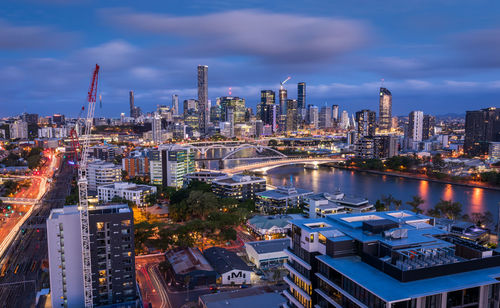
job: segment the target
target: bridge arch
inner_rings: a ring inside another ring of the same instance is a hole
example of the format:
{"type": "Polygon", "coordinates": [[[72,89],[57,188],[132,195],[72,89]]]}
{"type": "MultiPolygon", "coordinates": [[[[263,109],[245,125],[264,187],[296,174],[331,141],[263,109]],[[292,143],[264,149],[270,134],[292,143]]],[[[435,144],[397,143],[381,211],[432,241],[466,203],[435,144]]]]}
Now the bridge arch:
{"type": "Polygon", "coordinates": [[[243,150],[248,149],[255,149],[258,153],[262,153],[265,150],[269,150],[277,154],[276,157],[279,158],[286,158],[288,157],[284,154],[273,148],[267,146],[250,144],[245,144],[238,146],[234,149],[222,157],[221,160],[225,160],[232,159],[231,157],[235,155],[237,153],[243,150]]]}

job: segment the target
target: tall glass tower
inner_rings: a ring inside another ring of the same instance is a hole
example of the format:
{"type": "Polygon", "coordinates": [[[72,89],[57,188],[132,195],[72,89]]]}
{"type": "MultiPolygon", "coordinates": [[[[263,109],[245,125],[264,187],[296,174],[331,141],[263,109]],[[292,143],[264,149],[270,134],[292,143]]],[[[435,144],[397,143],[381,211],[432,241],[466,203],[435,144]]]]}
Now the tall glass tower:
{"type": "Polygon", "coordinates": [[[208,66],[204,65],[198,65],[198,99],[199,121],[200,121],[199,128],[200,132],[202,135],[206,133],[206,128],[208,121],[207,113],[208,99],[208,66]]]}
{"type": "Polygon", "coordinates": [[[379,95],[380,95],[379,102],[379,126],[380,130],[385,130],[387,131],[391,129],[392,123],[392,94],[388,89],[381,87],[379,95]]]}

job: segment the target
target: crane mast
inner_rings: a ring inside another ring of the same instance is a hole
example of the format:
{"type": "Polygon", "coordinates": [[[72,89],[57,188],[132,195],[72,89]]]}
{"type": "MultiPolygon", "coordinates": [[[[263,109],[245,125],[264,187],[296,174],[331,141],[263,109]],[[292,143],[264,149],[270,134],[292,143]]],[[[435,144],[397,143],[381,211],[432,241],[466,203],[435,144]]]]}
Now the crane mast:
{"type": "Polygon", "coordinates": [[[88,101],[87,116],[85,120],[85,132],[83,136],[83,146],[81,155],[81,159],[78,170],[79,207],[80,215],[81,232],[82,252],[83,273],[84,293],[84,303],[86,308],[93,306],[92,283],[91,261],[90,246],[88,203],[88,188],[87,169],[91,129],[93,122],[96,100],[99,66],[96,64],[89,89],[87,99],[88,101]]]}

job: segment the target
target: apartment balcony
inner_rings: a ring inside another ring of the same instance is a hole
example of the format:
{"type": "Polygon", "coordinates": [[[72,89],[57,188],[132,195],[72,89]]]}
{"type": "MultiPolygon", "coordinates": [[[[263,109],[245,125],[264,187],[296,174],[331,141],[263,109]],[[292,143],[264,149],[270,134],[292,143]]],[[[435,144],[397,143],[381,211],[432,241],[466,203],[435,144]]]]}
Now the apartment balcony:
{"type": "MultiPolygon", "coordinates": [[[[295,284],[288,276],[286,276],[283,278],[286,283],[298,293],[306,299],[306,300],[311,301],[311,296],[305,292],[305,291],[296,285],[295,284]]],[[[291,296],[293,296],[292,294],[291,296]]]]}
{"type": "Polygon", "coordinates": [[[287,263],[285,263],[284,266],[284,268],[288,270],[288,271],[292,273],[300,279],[305,283],[309,285],[312,285],[310,280],[295,269],[287,263]]]}
{"type": "Polygon", "coordinates": [[[297,307],[300,308],[306,308],[291,294],[290,294],[289,290],[284,290],[283,295],[292,303],[297,307]]]}
{"type": "Polygon", "coordinates": [[[289,248],[288,248],[284,250],[285,254],[289,256],[289,258],[293,260],[293,261],[298,263],[302,266],[308,270],[311,270],[311,265],[306,262],[293,253],[289,248]]]}

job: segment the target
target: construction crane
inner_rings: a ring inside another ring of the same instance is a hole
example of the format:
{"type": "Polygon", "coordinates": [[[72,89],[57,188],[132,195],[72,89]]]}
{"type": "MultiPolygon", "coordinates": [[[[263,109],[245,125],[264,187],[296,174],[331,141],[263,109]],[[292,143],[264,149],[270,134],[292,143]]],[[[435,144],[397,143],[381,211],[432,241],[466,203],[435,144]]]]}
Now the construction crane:
{"type": "Polygon", "coordinates": [[[280,82],[280,89],[282,90],[284,88],[284,84],[291,79],[291,76],[288,76],[284,81],[280,82]]]}
{"type": "Polygon", "coordinates": [[[86,308],[93,307],[92,282],[91,260],[90,245],[88,203],[88,189],[87,168],[89,151],[90,135],[93,122],[96,100],[99,66],[96,64],[89,89],[87,99],[88,103],[87,114],[85,121],[85,132],[82,139],[83,146],[82,148],[81,159],[78,170],[79,205],[81,230],[82,253],[84,292],[84,303],[86,308]]]}
{"type": "Polygon", "coordinates": [[[69,162],[72,163],[75,168],[78,168],[78,151],[80,148],[80,144],[78,138],[77,128],[80,122],[81,116],[85,108],[83,105],[78,115],[77,120],[75,126],[71,128],[70,134],[71,142],[73,153],[73,157],[72,161],[69,162]]]}

